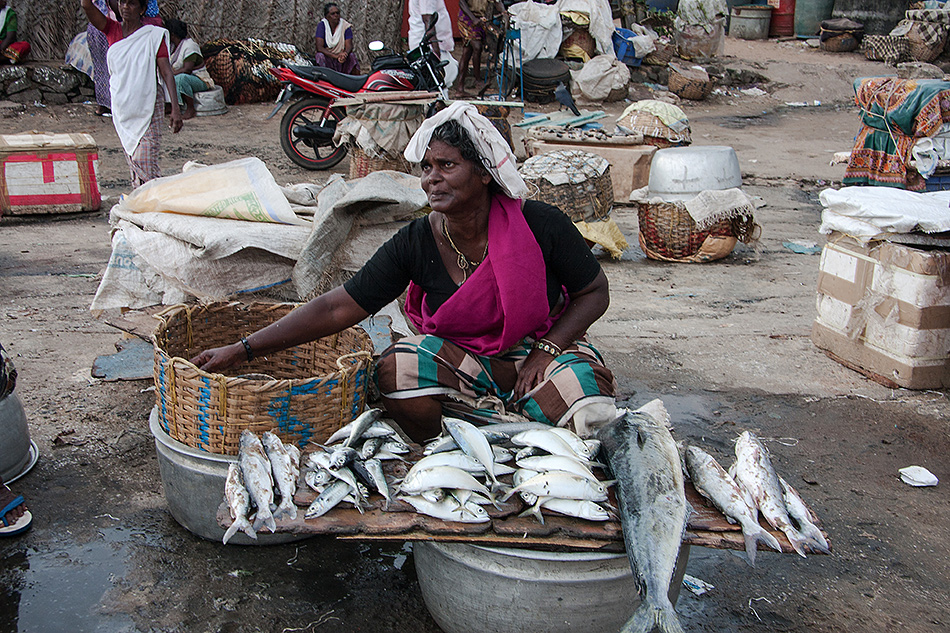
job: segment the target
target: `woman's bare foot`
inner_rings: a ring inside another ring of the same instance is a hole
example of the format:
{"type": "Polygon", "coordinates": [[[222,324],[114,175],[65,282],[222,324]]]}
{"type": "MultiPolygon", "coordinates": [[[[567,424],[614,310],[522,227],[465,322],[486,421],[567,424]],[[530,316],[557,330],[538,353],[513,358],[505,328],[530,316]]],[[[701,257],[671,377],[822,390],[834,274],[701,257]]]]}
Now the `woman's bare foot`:
{"type": "Polygon", "coordinates": [[[194,99],[189,97],[183,96],[184,107],[182,110],[181,115],[183,120],[191,119],[196,117],[197,113],[195,108],[195,104],[194,99]]]}

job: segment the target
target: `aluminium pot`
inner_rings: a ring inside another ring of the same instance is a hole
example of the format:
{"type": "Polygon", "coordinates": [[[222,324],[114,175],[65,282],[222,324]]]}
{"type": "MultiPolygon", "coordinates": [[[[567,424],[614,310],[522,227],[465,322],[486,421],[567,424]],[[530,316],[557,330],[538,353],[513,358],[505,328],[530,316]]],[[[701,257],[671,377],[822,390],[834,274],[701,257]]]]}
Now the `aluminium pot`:
{"type": "MultiPolygon", "coordinates": [[[[154,437],[162,482],[169,511],[177,522],[193,534],[209,540],[221,542],[226,530],[219,526],[216,519],[218,509],[224,500],[225,483],[229,465],[237,462],[237,456],[215,454],[194,449],[170,437],[160,426],[157,411],[154,407],[149,417],[149,428],[154,437]]],[[[268,545],[299,541],[311,535],[260,532],[256,541],[239,531],[229,540],[228,545],[268,545]]]]}
{"type": "MultiPolygon", "coordinates": [[[[448,633],[562,633],[581,631],[618,631],[629,619],[640,602],[628,558],[623,554],[592,552],[556,552],[479,546],[464,543],[420,541],[413,543],[415,567],[426,606],[439,626],[448,633]]],[[[688,558],[689,544],[682,544],[668,595],[674,604],[678,597],[688,558]]]]}
{"type": "Polygon", "coordinates": [[[719,190],[742,187],[741,171],[735,149],[727,146],[686,146],[661,149],[655,152],[651,165],[649,179],[649,194],[663,199],[668,202],[686,201],[707,190],[719,190]]]}
{"type": "Polygon", "coordinates": [[[13,481],[29,469],[35,461],[35,448],[31,441],[25,413],[21,402],[15,391],[0,399],[0,477],[5,482],[13,481]]]}

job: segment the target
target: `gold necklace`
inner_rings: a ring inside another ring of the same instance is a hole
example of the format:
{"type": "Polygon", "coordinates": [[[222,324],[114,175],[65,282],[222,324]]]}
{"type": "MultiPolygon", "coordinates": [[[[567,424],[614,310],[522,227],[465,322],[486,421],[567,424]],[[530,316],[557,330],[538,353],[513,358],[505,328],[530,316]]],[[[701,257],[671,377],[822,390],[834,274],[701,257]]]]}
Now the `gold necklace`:
{"type": "Polygon", "coordinates": [[[442,231],[454,252],[457,254],[457,265],[463,274],[462,283],[466,280],[469,273],[469,269],[474,269],[487,258],[488,244],[487,238],[482,257],[480,261],[469,260],[454,243],[448,230],[445,218],[443,216],[442,223],[442,231]]]}

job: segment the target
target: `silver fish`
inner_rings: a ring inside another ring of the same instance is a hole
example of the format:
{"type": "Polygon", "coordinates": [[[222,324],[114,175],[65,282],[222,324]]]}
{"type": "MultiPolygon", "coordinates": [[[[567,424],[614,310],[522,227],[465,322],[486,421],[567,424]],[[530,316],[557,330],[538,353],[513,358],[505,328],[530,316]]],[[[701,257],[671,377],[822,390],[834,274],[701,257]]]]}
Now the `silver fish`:
{"type": "Polygon", "coordinates": [[[410,471],[423,470],[437,466],[451,466],[465,471],[470,473],[477,474],[484,472],[484,466],[473,457],[460,451],[448,451],[431,454],[422,458],[415,463],[410,471]]]}
{"type": "Polygon", "coordinates": [[[305,474],[304,479],[306,484],[314,490],[319,493],[335,479],[329,471],[322,468],[318,468],[313,470],[308,470],[305,474]]]}
{"type": "Polygon", "coordinates": [[[824,553],[830,553],[830,546],[819,528],[814,524],[815,518],[797,491],[779,475],[779,481],[783,490],[783,496],[788,514],[798,523],[799,530],[809,541],[809,546],[824,553]]]}
{"type": "Polygon", "coordinates": [[[738,438],[735,445],[736,460],[735,479],[749,491],[755,500],[760,512],[770,525],[784,532],[793,548],[800,556],[805,557],[804,547],[808,542],[808,538],[803,535],[793,526],[786,510],[782,488],[777,475],[773,467],[767,450],[751,432],[745,431],[738,438]]]}
{"type": "Polygon", "coordinates": [[[379,447],[379,451],[389,452],[393,454],[402,455],[410,452],[411,448],[404,442],[400,440],[387,440],[379,447]]]}
{"type": "Polygon", "coordinates": [[[522,491],[526,491],[542,497],[552,497],[578,499],[585,499],[593,501],[607,501],[607,487],[606,482],[592,481],[584,477],[561,471],[550,471],[541,473],[523,482],[507,493],[503,500],[507,500],[511,496],[522,491]]]}
{"type": "Polygon", "coordinates": [[[345,445],[327,446],[326,450],[329,454],[331,469],[338,469],[350,465],[354,460],[359,458],[359,453],[351,447],[345,445]]]}
{"type": "Polygon", "coordinates": [[[377,491],[383,496],[386,501],[387,507],[391,501],[390,493],[387,481],[383,469],[381,460],[371,458],[364,461],[364,465],[370,475],[377,491]]]}
{"type": "MultiPolygon", "coordinates": [[[[497,445],[491,445],[494,461],[496,464],[503,464],[514,460],[514,453],[509,449],[505,447],[497,445]]],[[[495,473],[499,475],[502,473],[495,473]]]]}
{"type": "Polygon", "coordinates": [[[291,459],[294,471],[299,473],[300,467],[301,451],[299,447],[293,444],[283,444],[284,448],[291,459]]]}
{"type": "Polygon", "coordinates": [[[353,492],[356,496],[360,495],[358,484],[355,476],[351,470],[345,467],[336,469],[331,467],[330,456],[327,452],[322,451],[311,453],[309,460],[310,465],[327,470],[333,476],[337,479],[342,480],[348,484],[353,492]]]}
{"type": "Polygon", "coordinates": [[[226,544],[239,529],[253,539],[257,540],[257,535],[247,517],[250,506],[250,497],[244,485],[240,467],[234,463],[230,463],[228,471],[225,488],[225,495],[233,521],[226,531],[223,537],[223,544],[226,544]]]}
{"type": "Polygon", "coordinates": [[[350,447],[354,446],[359,438],[363,436],[368,427],[378,420],[382,414],[382,410],[378,408],[374,408],[366,411],[356,418],[352,423],[349,436],[344,442],[344,446],[350,447]]]}
{"type": "Polygon", "coordinates": [[[365,440],[359,451],[360,458],[366,460],[372,458],[379,450],[383,443],[383,438],[371,438],[366,440],[365,440]]]}
{"type": "Polygon", "coordinates": [[[438,466],[419,471],[409,473],[399,485],[399,491],[411,495],[436,488],[458,488],[472,490],[493,498],[490,491],[470,474],[460,469],[448,466],[438,466]]]}
{"type": "Polygon", "coordinates": [[[442,520],[469,523],[481,523],[489,521],[490,517],[482,507],[472,502],[462,507],[453,499],[445,498],[435,504],[420,496],[409,495],[397,497],[414,507],[416,511],[442,520]]]}
{"type": "Polygon", "coordinates": [[[543,508],[565,515],[595,521],[605,521],[610,518],[610,514],[598,504],[589,500],[565,499],[554,497],[537,497],[535,503],[518,516],[522,517],[532,515],[542,524],[544,524],[543,514],[539,511],[543,508]]]}
{"type": "Polygon", "coordinates": [[[280,502],[274,513],[275,518],[286,516],[293,521],[297,516],[297,509],[293,499],[296,489],[298,474],[294,468],[292,458],[287,452],[280,438],[274,433],[267,431],[262,434],[262,439],[271,467],[273,477],[280,495],[280,502]]]}
{"type": "Polygon", "coordinates": [[[347,483],[341,480],[337,480],[325,488],[306,510],[304,516],[305,519],[311,519],[319,517],[323,515],[338,504],[346,497],[352,493],[352,491],[347,483]]]}
{"type": "Polygon", "coordinates": [[[525,458],[516,462],[519,467],[533,470],[541,472],[554,471],[560,471],[567,472],[584,477],[593,481],[597,481],[596,477],[584,462],[576,458],[558,455],[543,455],[525,458]]]}
{"type": "Polygon", "coordinates": [[[257,512],[253,527],[256,532],[263,526],[268,528],[273,533],[276,529],[276,524],[272,512],[272,506],[274,499],[273,486],[270,463],[260,440],[253,432],[245,429],[241,435],[239,445],[239,463],[245,484],[252,501],[257,508],[257,512]]]}
{"type": "Polygon", "coordinates": [[[777,540],[757,522],[757,510],[748,504],[743,492],[732,478],[713,457],[699,447],[689,446],[685,452],[686,467],[694,487],[729,519],[736,521],[741,525],[745,543],[745,547],[749,563],[754,566],[758,542],[762,542],[781,553],[781,547],[777,540]]]}
{"type": "Polygon", "coordinates": [[[592,459],[599,448],[599,443],[594,440],[594,444],[589,444],[569,429],[557,426],[548,428],[548,430],[561,438],[582,458],[588,460],[592,459]]]}
{"type": "MultiPolygon", "coordinates": [[[[515,487],[541,473],[523,468],[518,468],[512,476],[512,480],[515,487]]],[[[536,502],[538,498],[536,494],[522,490],[518,492],[523,501],[530,506],[533,506],[536,502]]]]}
{"type": "Polygon", "coordinates": [[[473,423],[446,417],[442,422],[448,432],[466,455],[473,457],[482,465],[492,482],[492,488],[499,487],[498,479],[495,475],[495,457],[490,445],[484,435],[473,423]]]}
{"type": "Polygon", "coordinates": [[[511,438],[511,442],[517,446],[529,446],[538,448],[548,453],[553,454],[574,457],[583,457],[569,444],[555,432],[549,428],[545,430],[530,430],[517,434],[511,438]]]}
{"type": "Polygon", "coordinates": [[[621,522],[627,554],[640,588],[641,604],[622,630],[627,633],[648,633],[656,627],[663,633],[684,633],[669,595],[670,587],[684,532],[689,508],[684,491],[684,478],[675,444],[668,427],[667,416],[661,404],[655,401],[636,411],[626,413],[597,431],[610,472],[616,478],[621,522]]]}

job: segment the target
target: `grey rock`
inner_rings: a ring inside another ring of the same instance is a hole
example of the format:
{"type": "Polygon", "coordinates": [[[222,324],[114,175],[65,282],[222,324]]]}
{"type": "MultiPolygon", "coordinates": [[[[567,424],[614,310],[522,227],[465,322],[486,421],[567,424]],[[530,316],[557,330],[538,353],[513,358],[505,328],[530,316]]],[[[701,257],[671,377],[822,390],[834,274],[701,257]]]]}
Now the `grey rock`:
{"type": "Polygon", "coordinates": [[[78,87],[80,82],[78,73],[45,66],[38,66],[30,69],[30,78],[48,92],[61,93],[66,93],[78,87]]]}
{"type": "Polygon", "coordinates": [[[12,95],[34,87],[34,84],[27,79],[23,78],[24,79],[18,79],[12,82],[7,86],[6,91],[7,95],[12,95]]]}
{"type": "Polygon", "coordinates": [[[34,102],[41,101],[42,97],[41,92],[35,88],[30,88],[32,89],[25,90],[9,96],[8,98],[12,101],[19,103],[29,104],[34,102]]]}
{"type": "Polygon", "coordinates": [[[897,65],[897,74],[900,79],[942,79],[945,74],[943,69],[933,64],[915,61],[911,62],[901,63],[897,65]]]}
{"type": "Polygon", "coordinates": [[[16,66],[4,65],[0,67],[0,84],[26,78],[27,74],[26,68],[21,66],[16,66]]]}
{"type": "Polygon", "coordinates": [[[58,92],[43,92],[40,101],[45,104],[50,105],[62,105],[68,103],[68,99],[66,95],[58,92]]]}
{"type": "Polygon", "coordinates": [[[11,101],[0,101],[0,118],[11,118],[16,116],[25,111],[25,106],[20,103],[15,103],[11,101]]]}

